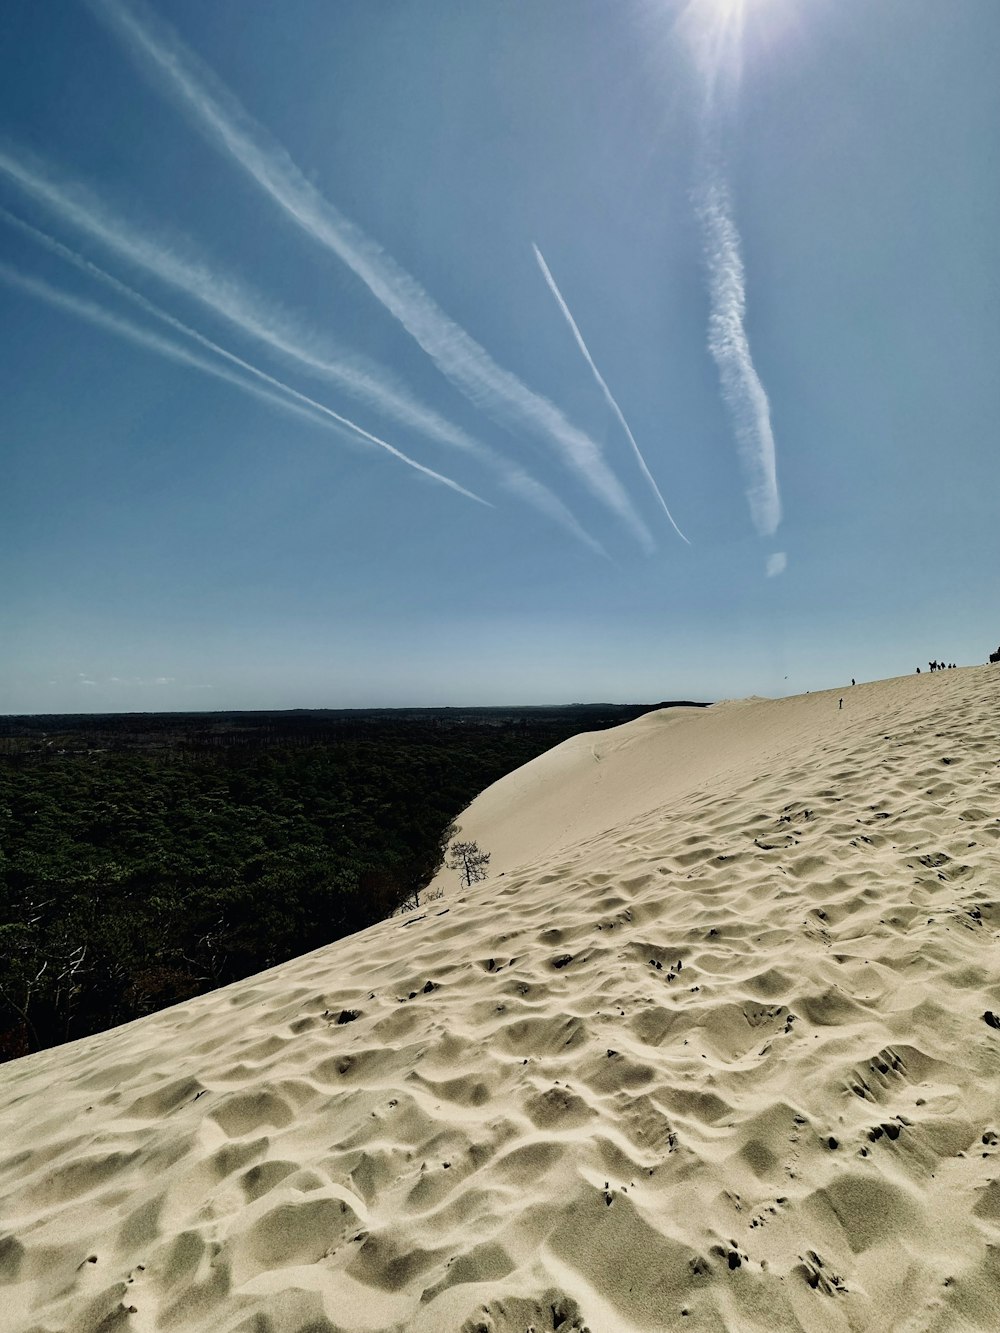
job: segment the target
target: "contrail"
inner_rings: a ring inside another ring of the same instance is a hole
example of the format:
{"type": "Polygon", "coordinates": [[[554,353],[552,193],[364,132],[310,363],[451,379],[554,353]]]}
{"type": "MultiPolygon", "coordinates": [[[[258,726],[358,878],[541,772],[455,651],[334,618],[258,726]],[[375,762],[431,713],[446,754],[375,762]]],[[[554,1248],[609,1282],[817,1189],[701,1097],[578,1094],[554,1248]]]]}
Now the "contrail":
{"type": "MultiPolygon", "coordinates": [[[[130,287],[46,233],[0,206],[0,218],[57,256],[103,284],[181,334],[256,375],[264,374],[166,312],[130,287]]],[[[467,451],[493,471],[504,488],[552,520],[596,553],[606,558],[606,551],[584,528],[558,497],[518,465],[501,457],[471,437],[467,437],[467,451]]],[[[282,384],[284,391],[297,392],[282,384]]],[[[236,376],[234,382],[245,383],[236,376]]]]}
{"type": "Polygon", "coordinates": [[[690,541],[680,529],[673,517],[655,480],[650,472],[632,432],[616,400],[595,364],[572,314],[538,246],[533,243],[533,251],[544,278],[571,331],[578,346],[607,402],[623,429],[632,447],[641,470],[649,483],[674,530],[681,539],[690,545],[690,541]]]}
{"type": "Polygon", "coordinates": [[[34,157],[0,144],[0,170],[23,192],[60,219],[97,240],[102,247],[165,284],[179,290],[251,338],[261,342],[299,366],[336,384],[370,407],[439,442],[460,449],[474,451],[478,442],[397,387],[381,380],[373,370],[333,359],[338,353],[316,332],[294,328],[286,316],[263,303],[258,296],[232,275],[222,275],[203,262],[181,253],[177,245],[151,237],[148,225],[141,232],[118,217],[84,185],[68,179],[34,157]]]}
{"type": "MultiPolygon", "coordinates": [[[[110,311],[94,302],[55,288],[42,279],[25,275],[0,260],[0,278],[12,286],[170,359],[221,379],[284,409],[325,425],[335,422],[336,427],[384,450],[421,473],[476,502],[491,507],[490,503],[453,480],[417,462],[393,446],[330,409],[277,380],[161,312],[161,316],[217,355],[234,364],[269,387],[263,388],[197,354],[110,311]]],[[[133,292],[144,305],[146,299],[133,292]]]]}
{"type": "Polygon", "coordinates": [[[600,500],[628,524],[647,551],[655,548],[651,535],[593,440],[573,425],[557,407],[503,368],[462,328],[448,317],[419,283],[320,194],[280,144],[254,120],[217,76],[181,42],[177,35],[145,7],[116,0],[89,0],[91,9],[122,39],[127,47],[183,105],[201,131],[241,166],[298,227],[340,258],[411,335],[440,369],[472,402],[509,428],[530,431],[553,445],[564,462],[600,500]]]}
{"type": "Polygon", "coordinates": [[[510,491],[563,527],[601,557],[608,558],[605,548],[587,532],[565,504],[549,488],[522,469],[514,464],[501,479],[502,484],[510,491]]]}
{"type": "Polygon", "coordinates": [[[699,212],[703,228],[710,303],[708,347],[718,369],[723,398],[732,420],[740,459],[744,473],[751,516],[759,535],[768,536],[775,532],[782,516],[777,482],[775,447],[768,397],[752,360],[745,324],[745,277],[738,231],[733,220],[729,190],[720,172],[710,168],[699,198],[699,212]]]}
{"type": "Polygon", "coordinates": [[[316,425],[316,417],[313,412],[259,386],[246,382],[243,378],[172,341],[144,328],[96,303],[54,287],[43,279],[25,274],[0,260],[0,278],[9,285],[63,311],[68,312],[101,328],[180,364],[197,369],[242,389],[316,425]]]}
{"type": "Polygon", "coordinates": [[[702,103],[699,114],[701,178],[694,198],[701,226],[710,302],[708,348],[717,366],[723,400],[732,421],[752,520],[759,535],[772,536],[781,521],[781,507],[777,479],[775,445],[768,397],[753,362],[745,323],[746,301],[745,272],[731,196],[722,165],[719,125],[732,103],[741,75],[744,10],[742,3],[724,7],[689,4],[682,29],[702,82],[702,103]]]}

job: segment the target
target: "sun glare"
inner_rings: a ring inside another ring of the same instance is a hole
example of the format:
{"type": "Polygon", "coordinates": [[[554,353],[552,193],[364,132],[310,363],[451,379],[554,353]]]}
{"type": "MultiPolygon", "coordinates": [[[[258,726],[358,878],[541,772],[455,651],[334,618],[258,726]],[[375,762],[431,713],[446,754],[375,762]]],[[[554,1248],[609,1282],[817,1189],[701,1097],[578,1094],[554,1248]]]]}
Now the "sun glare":
{"type": "Polygon", "coordinates": [[[794,6],[791,0],[687,0],[678,23],[678,30],[688,42],[694,58],[704,77],[707,94],[711,100],[725,88],[732,90],[740,85],[748,38],[753,34],[753,46],[769,45],[788,24],[794,6]]]}

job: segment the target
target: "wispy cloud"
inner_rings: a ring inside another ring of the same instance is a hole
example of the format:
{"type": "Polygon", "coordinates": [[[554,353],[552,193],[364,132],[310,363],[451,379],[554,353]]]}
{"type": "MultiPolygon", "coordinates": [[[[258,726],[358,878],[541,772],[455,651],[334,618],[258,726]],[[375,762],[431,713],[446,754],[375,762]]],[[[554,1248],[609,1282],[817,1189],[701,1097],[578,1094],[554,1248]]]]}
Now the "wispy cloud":
{"type": "Polygon", "coordinates": [[[195,301],[251,339],[259,341],[301,369],[328,380],[372,408],[433,439],[456,448],[476,451],[477,441],[355,357],[347,358],[323,335],[268,302],[236,276],[197,256],[187,239],[159,235],[147,219],[135,224],[125,220],[84,184],[28,152],[0,142],[0,172],[22,192],[61,221],[97,241],[107,251],[195,301]]]}
{"type": "Polygon", "coordinates": [[[782,515],[777,480],[775,443],[772,429],[769,400],[753,362],[745,325],[746,305],[745,275],[738,232],[734,220],[729,189],[719,169],[710,162],[706,162],[706,177],[697,201],[703,229],[710,302],[708,347],[719,372],[722,395],[731,418],[746,485],[752,520],[759,534],[770,535],[776,531],[782,515]]]}
{"type": "MultiPolygon", "coordinates": [[[[450,478],[423,465],[380,438],[224,349],[155,307],[116,279],[97,270],[109,283],[122,290],[208,350],[252,376],[259,383],[255,383],[221,365],[90,300],[54,287],[43,279],[25,274],[0,261],[0,278],[11,286],[167,358],[223,380],[280,408],[327,426],[334,425],[342,431],[380,448],[421,473],[476,502],[491,507],[488,502],[450,478]]],[[[92,268],[86,260],[80,260],[85,267],[92,268]]]]}
{"type": "Polygon", "coordinates": [[[124,678],[113,675],[109,679],[110,684],[119,686],[156,687],[161,687],[175,683],[175,677],[169,676],[158,676],[153,678],[135,677],[128,677],[124,678]]]}
{"type": "Polygon", "coordinates": [[[232,93],[204,63],[182,43],[178,35],[144,5],[112,0],[90,0],[90,5],[165,88],[180,101],[197,126],[259,185],[299,228],[339,257],[419,344],[441,370],[472,402],[509,428],[530,432],[553,446],[563,461],[602,502],[625,521],[647,550],[654,547],[651,535],[593,440],[569,421],[560,409],[496,363],[483,347],[441,310],[421,284],[323,197],[279,143],[251,117],[232,93]]]}
{"type": "Polygon", "coordinates": [[[787,567],[787,556],[785,552],[775,552],[768,556],[766,567],[766,576],[769,578],[777,576],[784,572],[787,567]]]}
{"type": "Polygon", "coordinates": [[[604,547],[586,531],[562,500],[547,487],[522,469],[515,466],[506,469],[501,480],[506,489],[547,516],[591,549],[594,553],[606,558],[607,553],[604,547]]]}
{"type": "Polygon", "coordinates": [[[117,314],[90,300],[57,288],[41,278],[30,275],[0,261],[0,279],[12,287],[117,335],[143,348],[186,366],[197,369],[232,384],[311,421],[316,421],[313,414],[289,401],[245,381],[222,366],[213,363],[182,346],[117,314]]]}
{"type": "MultiPolygon", "coordinates": [[[[36,203],[40,203],[61,221],[91,237],[112,254],[198,302],[250,338],[258,340],[301,369],[330,381],[374,410],[436,442],[469,454],[492,472],[507,491],[540,512],[597,553],[606,554],[558,497],[514,462],[497,453],[368,367],[333,359],[336,354],[317,331],[300,328],[286,313],[275,310],[232,274],[223,274],[193,255],[189,244],[170,243],[147,227],[141,232],[116,214],[80,182],[70,180],[32,155],[16,150],[9,144],[0,146],[0,171],[36,203]]],[[[198,339],[199,335],[42,230],[0,207],[0,217],[39,243],[117,290],[178,330],[198,339]]]]}
{"type": "Polygon", "coordinates": [[[696,191],[696,205],[702,228],[710,305],[708,348],[717,366],[723,399],[733,425],[752,520],[759,535],[773,535],[782,519],[769,399],[754,364],[746,328],[746,283],[741,243],[721,150],[721,129],[734,107],[741,77],[745,8],[742,2],[721,5],[712,0],[690,0],[681,15],[679,27],[701,81],[701,105],[699,109],[699,184],[696,191]]]}
{"type": "Polygon", "coordinates": [[[533,244],[533,251],[544,278],[577,344],[608,404],[619,422],[631,445],[641,470],[648,482],[678,536],[690,545],[689,540],[679,528],[670,511],[657,484],[650,471],[621,409],[593,360],[576,322],[538,246],[533,244]]]}

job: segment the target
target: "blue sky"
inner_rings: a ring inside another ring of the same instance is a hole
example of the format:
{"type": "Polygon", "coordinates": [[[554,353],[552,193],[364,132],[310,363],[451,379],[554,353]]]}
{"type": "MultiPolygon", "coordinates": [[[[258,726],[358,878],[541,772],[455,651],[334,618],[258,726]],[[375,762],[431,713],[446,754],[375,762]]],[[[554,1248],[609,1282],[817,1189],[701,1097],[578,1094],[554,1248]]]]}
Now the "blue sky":
{"type": "Polygon", "coordinates": [[[1000,85],[994,75],[1000,13],[996,0],[691,0],[550,0],[530,5],[454,0],[66,0],[57,7],[7,0],[0,12],[0,580],[0,712],[34,712],[631,700],[791,693],[912,670],[931,657],[979,663],[1000,640],[997,606],[1000,382],[1000,85]]]}

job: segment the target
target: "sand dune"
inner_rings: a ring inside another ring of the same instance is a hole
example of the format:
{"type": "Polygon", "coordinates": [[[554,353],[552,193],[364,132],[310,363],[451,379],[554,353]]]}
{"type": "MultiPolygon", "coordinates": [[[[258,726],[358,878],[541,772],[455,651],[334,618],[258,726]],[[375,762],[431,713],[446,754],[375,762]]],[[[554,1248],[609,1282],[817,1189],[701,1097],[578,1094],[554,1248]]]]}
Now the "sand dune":
{"type": "Polygon", "coordinates": [[[1000,1015],[1000,667],[898,679],[780,701],[754,700],[662,713],[560,746],[484,793],[463,816],[463,830],[495,854],[490,880],[266,973],[117,1030],[0,1067],[0,1327],[6,1332],[199,1330],[280,1333],[592,1330],[996,1330],[1000,1325],[1000,1015]]]}

